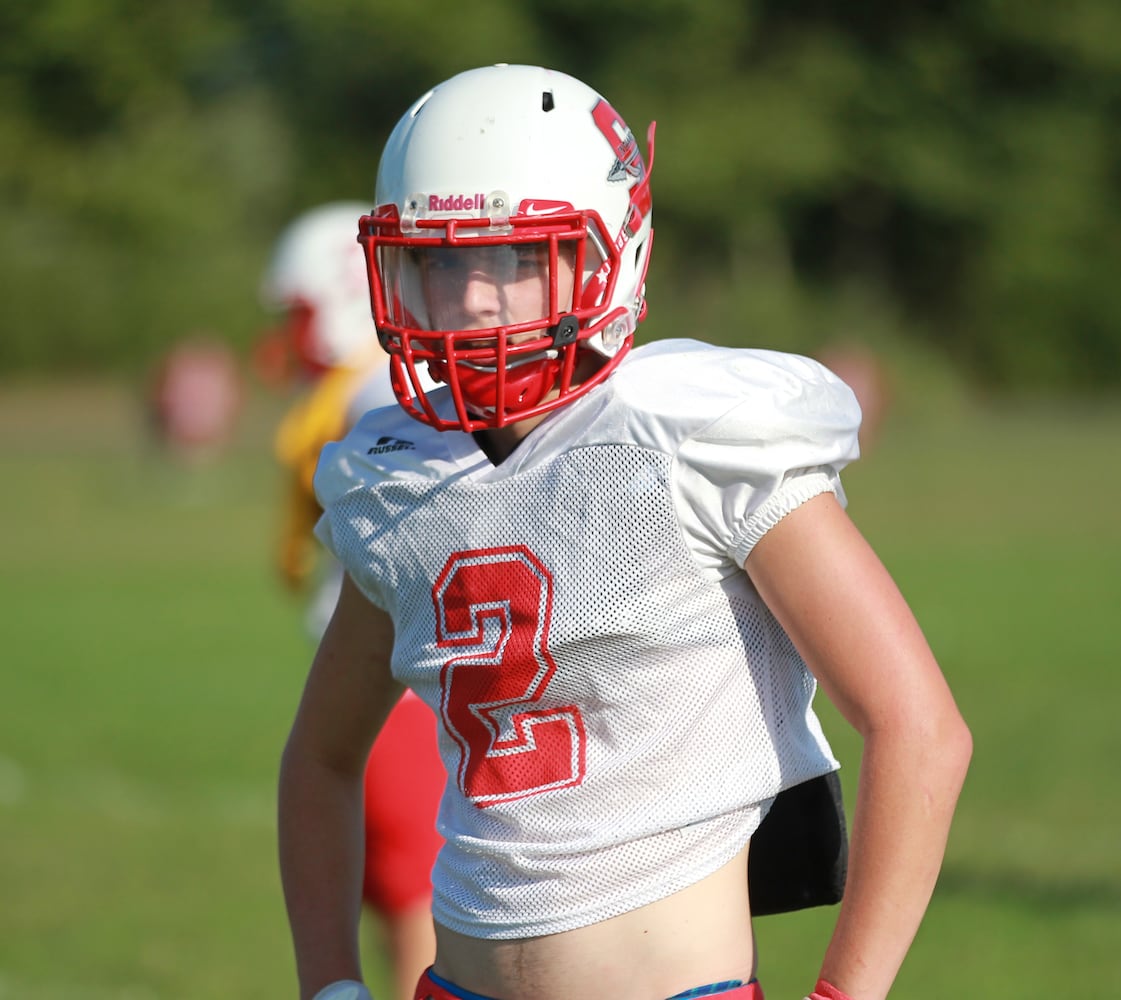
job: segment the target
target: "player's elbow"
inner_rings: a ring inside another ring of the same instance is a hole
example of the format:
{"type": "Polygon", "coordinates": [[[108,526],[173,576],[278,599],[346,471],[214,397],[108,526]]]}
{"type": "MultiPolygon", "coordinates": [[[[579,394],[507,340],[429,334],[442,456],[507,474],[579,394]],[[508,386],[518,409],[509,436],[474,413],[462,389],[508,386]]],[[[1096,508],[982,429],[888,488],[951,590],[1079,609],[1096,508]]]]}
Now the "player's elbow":
{"type": "Polygon", "coordinates": [[[968,725],[960,713],[954,711],[949,719],[944,721],[940,737],[941,755],[948,773],[956,782],[958,789],[963,784],[972,759],[974,746],[972,733],[968,725]]]}
{"type": "Polygon", "coordinates": [[[928,714],[913,733],[916,761],[932,799],[952,811],[957,801],[966,777],[973,753],[973,738],[970,728],[956,708],[951,705],[939,712],[928,714]]]}
{"type": "Polygon", "coordinates": [[[913,775],[920,775],[932,807],[952,811],[963,786],[973,754],[973,737],[968,725],[952,700],[948,697],[933,704],[914,703],[910,710],[894,714],[890,720],[872,728],[865,736],[865,746],[877,760],[891,760],[893,766],[913,775]]]}
{"type": "Polygon", "coordinates": [[[299,780],[312,775],[310,780],[351,782],[361,780],[364,774],[371,743],[352,739],[344,739],[343,734],[326,727],[311,724],[304,715],[300,714],[293,725],[280,755],[280,776],[290,775],[299,780]]]}

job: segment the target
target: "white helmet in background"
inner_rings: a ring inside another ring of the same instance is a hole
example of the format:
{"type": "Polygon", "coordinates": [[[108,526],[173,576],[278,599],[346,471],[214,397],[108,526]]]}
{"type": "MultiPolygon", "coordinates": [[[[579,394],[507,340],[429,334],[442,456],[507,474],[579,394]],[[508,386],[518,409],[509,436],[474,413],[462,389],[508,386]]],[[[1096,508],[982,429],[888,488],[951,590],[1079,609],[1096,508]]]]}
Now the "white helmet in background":
{"type": "MultiPolygon", "coordinates": [[[[561,406],[603,381],[628,350],[645,311],[644,286],[652,240],[649,172],[632,133],[610,104],[590,87],[566,74],[539,67],[500,65],[466,71],[435,87],[412,106],[393,130],[379,164],[374,211],[361,220],[361,240],[368,258],[373,312],[381,343],[391,358],[394,391],[407,412],[439,429],[499,427],[561,406]],[[485,318],[466,317],[449,305],[482,273],[494,302],[485,318]],[[456,419],[438,416],[424,391],[420,370],[451,387],[456,419]],[[592,377],[572,385],[577,361],[591,351],[606,360],[592,377]],[[516,308],[515,284],[536,280],[537,312],[516,308]]],[[[652,155],[653,124],[647,140],[652,155]]]]}
{"type": "Polygon", "coordinates": [[[357,241],[359,219],[370,209],[367,202],[334,202],[312,209],[292,221],[281,234],[261,283],[261,299],[266,308],[285,314],[285,327],[280,335],[310,375],[349,363],[376,350],[376,332],[371,314],[364,255],[357,241]]]}

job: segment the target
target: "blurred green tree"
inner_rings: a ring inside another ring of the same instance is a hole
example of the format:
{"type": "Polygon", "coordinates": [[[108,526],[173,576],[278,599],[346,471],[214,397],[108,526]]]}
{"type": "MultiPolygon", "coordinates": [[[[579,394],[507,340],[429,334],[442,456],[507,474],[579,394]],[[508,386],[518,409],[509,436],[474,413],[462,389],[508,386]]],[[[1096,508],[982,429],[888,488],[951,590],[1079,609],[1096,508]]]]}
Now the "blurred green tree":
{"type": "Polygon", "coordinates": [[[1121,382],[1121,241],[1114,235],[1121,201],[1121,9],[1110,0],[1073,0],[1060,8],[1035,0],[932,0],[839,5],[821,0],[623,0],[608,6],[586,0],[483,0],[467,9],[449,0],[410,5],[381,0],[226,0],[45,0],[0,11],[0,292],[8,322],[0,346],[0,370],[133,367],[182,333],[208,328],[246,346],[261,322],[254,288],[273,239],[292,214],[333,198],[372,198],[377,152],[397,117],[424,88],[458,70],[490,61],[539,62],[576,74],[609,95],[639,135],[657,117],[656,227],[650,336],[678,334],[806,352],[851,337],[881,349],[935,351],[982,386],[1061,390],[1116,388],[1121,382]]]}

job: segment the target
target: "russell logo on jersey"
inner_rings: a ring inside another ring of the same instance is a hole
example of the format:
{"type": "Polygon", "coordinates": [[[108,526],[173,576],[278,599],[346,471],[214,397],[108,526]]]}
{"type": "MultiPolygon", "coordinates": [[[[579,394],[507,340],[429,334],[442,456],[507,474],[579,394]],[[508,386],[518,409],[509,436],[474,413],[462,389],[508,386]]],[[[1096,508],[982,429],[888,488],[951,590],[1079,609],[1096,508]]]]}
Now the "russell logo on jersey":
{"type": "Polygon", "coordinates": [[[415,449],[415,444],[410,441],[389,436],[381,436],[373,446],[367,449],[367,455],[382,454],[392,452],[415,449]]]}

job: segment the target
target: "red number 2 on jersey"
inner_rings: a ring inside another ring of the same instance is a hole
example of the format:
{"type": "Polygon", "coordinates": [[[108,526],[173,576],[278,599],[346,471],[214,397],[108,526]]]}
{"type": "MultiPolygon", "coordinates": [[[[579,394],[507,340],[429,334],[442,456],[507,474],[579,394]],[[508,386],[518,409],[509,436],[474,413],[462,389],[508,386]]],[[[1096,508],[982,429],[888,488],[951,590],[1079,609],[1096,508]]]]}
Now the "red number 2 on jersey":
{"type": "Polygon", "coordinates": [[[541,703],[557,669],[547,644],[552,607],[552,575],[523,545],[455,553],[448,559],[433,588],[438,647],[471,649],[446,661],[441,672],[442,721],[461,749],[457,781],[463,793],[481,808],[581,783],[585,769],[585,736],[582,716],[577,706],[543,707],[541,703]]]}

